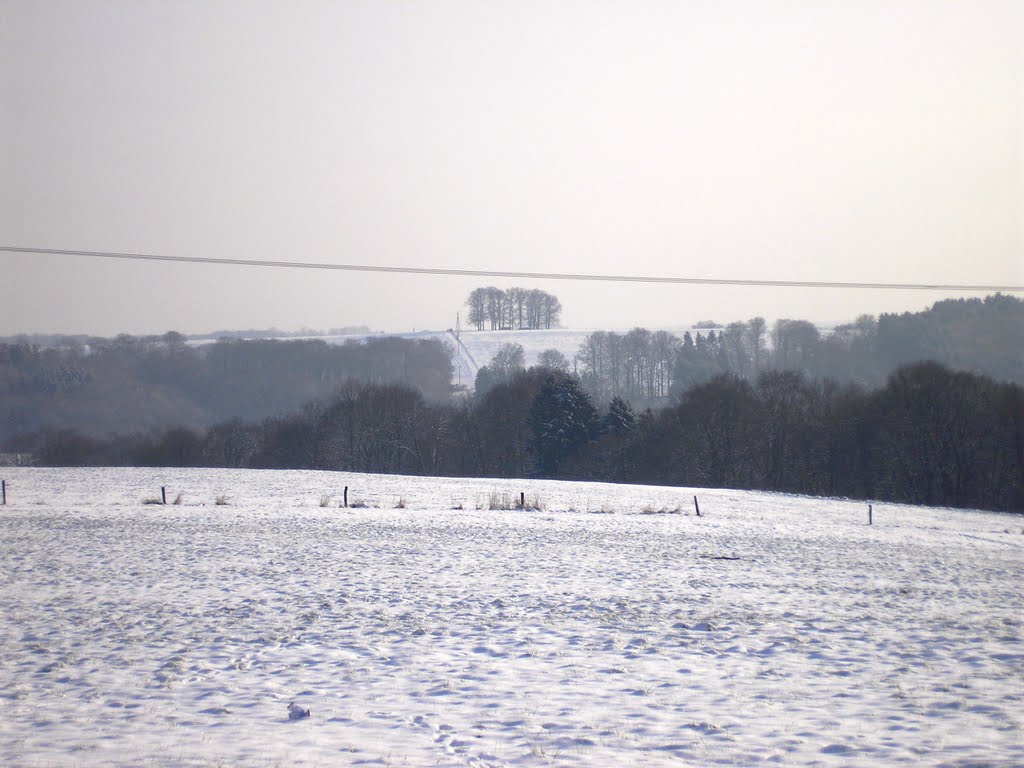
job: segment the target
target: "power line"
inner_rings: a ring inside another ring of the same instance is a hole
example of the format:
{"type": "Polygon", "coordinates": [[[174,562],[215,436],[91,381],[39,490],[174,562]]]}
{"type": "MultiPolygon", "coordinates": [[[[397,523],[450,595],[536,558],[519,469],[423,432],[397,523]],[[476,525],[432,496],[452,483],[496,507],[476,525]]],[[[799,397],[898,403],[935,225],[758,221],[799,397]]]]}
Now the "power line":
{"type": "Polygon", "coordinates": [[[718,285],[764,287],[826,288],[941,291],[954,292],[1024,292],[1023,285],[997,285],[831,281],[683,277],[669,276],[616,275],[495,270],[454,269],[419,267],[383,266],[377,265],[218,258],[25,247],[0,246],[0,252],[87,257],[111,259],[200,264],[385,273],[500,278],[662,284],[718,285]]]}

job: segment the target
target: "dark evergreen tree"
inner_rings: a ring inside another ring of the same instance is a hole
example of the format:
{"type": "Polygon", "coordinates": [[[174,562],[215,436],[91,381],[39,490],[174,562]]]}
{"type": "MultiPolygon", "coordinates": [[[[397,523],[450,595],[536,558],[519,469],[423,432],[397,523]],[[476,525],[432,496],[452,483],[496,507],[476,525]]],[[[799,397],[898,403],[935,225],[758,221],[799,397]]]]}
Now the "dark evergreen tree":
{"type": "Polygon", "coordinates": [[[485,365],[479,368],[476,375],[474,385],[474,394],[477,399],[482,399],[493,389],[498,385],[507,381],[507,377],[501,373],[494,370],[489,366],[485,365]]]}
{"type": "Polygon", "coordinates": [[[596,409],[576,377],[549,369],[531,405],[528,420],[534,439],[538,473],[543,476],[552,476],[556,474],[561,464],[575,452],[595,438],[599,429],[599,417],[596,409]]]}
{"type": "Polygon", "coordinates": [[[606,431],[619,437],[625,437],[630,435],[636,430],[636,416],[631,405],[620,397],[614,396],[609,404],[609,408],[604,420],[604,426],[606,431]]]}

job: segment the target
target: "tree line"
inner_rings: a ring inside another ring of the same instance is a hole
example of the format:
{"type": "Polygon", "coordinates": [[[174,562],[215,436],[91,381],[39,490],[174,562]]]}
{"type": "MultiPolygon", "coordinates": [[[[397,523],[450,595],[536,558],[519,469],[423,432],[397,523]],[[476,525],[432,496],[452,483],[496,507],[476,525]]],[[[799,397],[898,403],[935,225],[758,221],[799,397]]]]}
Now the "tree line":
{"type": "Polygon", "coordinates": [[[519,370],[479,398],[433,403],[409,386],[349,381],[332,398],[311,401],[295,412],[254,423],[231,420],[203,430],[176,428],[155,435],[98,439],[67,430],[39,433],[30,447],[40,463],[50,465],[126,465],[294,468],[446,476],[552,478],[749,489],[1015,511],[1024,511],[1024,388],[927,362],[894,371],[882,388],[870,392],[859,385],[817,381],[795,371],[763,371],[753,380],[723,373],[685,390],[671,408],[638,412],[618,395],[599,408],[579,377],[561,370],[541,367],[519,370]]]}
{"type": "Polygon", "coordinates": [[[571,361],[554,348],[539,355],[540,365],[526,370],[523,347],[508,343],[479,372],[473,397],[452,398],[450,351],[440,341],[377,338],[336,347],[317,341],[224,341],[196,348],[178,334],[65,342],[56,348],[0,343],[0,435],[6,451],[34,454],[42,463],[290,467],[455,476],[553,477],[760,489],[1020,510],[1024,463],[1020,385],[1024,380],[1024,301],[1000,295],[939,303],[926,312],[868,317],[824,334],[807,321],[782,319],[769,326],[760,318],[721,327],[707,322],[680,337],[664,332],[592,333],[571,361]],[[975,372],[953,373],[950,360],[975,372]],[[930,355],[939,361],[905,365],[930,355]]]}
{"type": "Polygon", "coordinates": [[[600,402],[618,396],[637,404],[663,405],[691,387],[727,373],[751,382],[767,371],[797,371],[814,380],[830,379],[872,388],[882,386],[889,375],[901,366],[928,359],[954,369],[981,372],[999,380],[1024,384],[1024,361],[1020,341],[1024,336],[1024,301],[998,294],[983,299],[941,301],[925,312],[862,316],[825,334],[809,321],[782,318],[769,325],[762,317],[728,324],[685,333],[680,337],[672,333],[637,328],[625,333],[599,331],[589,335],[574,358],[583,385],[600,402]]]}
{"type": "Polygon", "coordinates": [[[486,326],[491,330],[525,330],[550,329],[559,325],[562,308],[557,297],[542,290],[515,288],[504,290],[494,287],[481,287],[472,291],[465,303],[469,309],[468,322],[478,330],[483,330],[486,326]]]}
{"type": "MultiPolygon", "coordinates": [[[[224,340],[201,346],[190,345],[181,334],[170,332],[161,336],[71,337],[0,342],[0,440],[45,429],[71,428],[88,435],[145,431],[173,426],[200,428],[235,417],[251,421],[293,410],[306,401],[328,397],[347,379],[412,385],[431,401],[448,399],[451,394],[451,353],[441,341],[377,337],[333,346],[319,340],[224,340]]],[[[999,294],[982,299],[942,301],[925,312],[863,317],[824,334],[806,320],[780,319],[769,326],[761,317],[721,326],[706,322],[680,336],[663,331],[594,332],[570,360],[556,350],[545,350],[538,359],[543,366],[577,372],[585,389],[602,408],[616,395],[638,407],[665,408],[690,388],[725,372],[754,383],[763,372],[793,370],[813,380],[831,379],[870,388],[880,387],[899,366],[930,358],[951,368],[987,374],[995,379],[1024,384],[1024,360],[1019,339],[1024,338],[1024,301],[999,294]]],[[[536,291],[478,289],[491,298],[497,327],[517,327],[521,310],[523,327],[557,321],[557,299],[536,291]],[[544,307],[556,309],[552,320],[544,307]]],[[[525,366],[522,347],[507,346],[476,377],[478,398],[525,366]]]]}
{"type": "Polygon", "coordinates": [[[439,340],[378,337],[332,345],[320,340],[224,340],[200,346],[190,346],[181,334],[170,332],[161,336],[67,339],[59,346],[47,347],[24,343],[0,344],[0,440],[42,429],[72,428],[89,436],[142,431],[178,426],[198,428],[234,418],[252,420],[293,410],[310,400],[327,397],[349,379],[380,383],[393,382],[408,384],[430,400],[446,400],[450,395],[452,371],[451,351],[439,340]]]}

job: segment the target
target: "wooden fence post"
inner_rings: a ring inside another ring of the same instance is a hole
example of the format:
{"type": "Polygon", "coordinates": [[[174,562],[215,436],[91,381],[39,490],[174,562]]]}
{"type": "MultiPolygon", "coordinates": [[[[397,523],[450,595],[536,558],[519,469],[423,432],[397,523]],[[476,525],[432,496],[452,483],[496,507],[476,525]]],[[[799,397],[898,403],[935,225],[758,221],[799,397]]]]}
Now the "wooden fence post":
{"type": "Polygon", "coordinates": [[[166,506],[166,488],[165,486],[161,486],[161,496],[162,504],[166,506]]]}
{"type": "Polygon", "coordinates": [[[521,492],[520,497],[520,508],[525,509],[525,492],[521,492]]]}
{"type": "Polygon", "coordinates": [[[701,514],[699,506],[698,499],[696,495],[694,495],[694,503],[697,517],[701,517],[701,514]]]}
{"type": "Polygon", "coordinates": [[[348,488],[347,484],[344,488],[343,497],[343,504],[346,509],[348,506],[348,488]]]}
{"type": "Polygon", "coordinates": [[[868,522],[869,526],[873,525],[873,509],[871,504],[869,504],[868,515],[868,522]]]}
{"type": "Polygon", "coordinates": [[[2,489],[2,505],[6,506],[6,481],[2,480],[0,483],[0,489],[2,489]]]}

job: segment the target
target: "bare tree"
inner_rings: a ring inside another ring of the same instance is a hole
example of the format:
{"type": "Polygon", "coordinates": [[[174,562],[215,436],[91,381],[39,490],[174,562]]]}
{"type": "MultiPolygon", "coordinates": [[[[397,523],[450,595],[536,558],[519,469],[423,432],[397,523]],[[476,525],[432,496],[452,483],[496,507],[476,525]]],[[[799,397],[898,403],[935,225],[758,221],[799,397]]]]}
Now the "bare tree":
{"type": "Polygon", "coordinates": [[[806,362],[814,352],[820,336],[815,326],[810,322],[803,320],[780,319],[776,321],[772,336],[775,349],[776,366],[785,369],[802,369],[806,367],[806,362]]]}
{"type": "Polygon", "coordinates": [[[528,293],[526,298],[527,314],[527,327],[531,329],[536,329],[540,328],[543,309],[542,310],[544,292],[537,289],[531,289],[528,293]]]}
{"type": "Polygon", "coordinates": [[[662,330],[654,333],[651,338],[652,381],[653,385],[652,397],[667,397],[672,385],[672,376],[682,343],[674,334],[662,330]]]}
{"type": "Polygon", "coordinates": [[[625,378],[625,389],[624,393],[627,399],[637,399],[646,397],[648,393],[645,383],[648,382],[651,332],[643,328],[634,328],[622,338],[623,366],[625,378]]]}
{"type": "Polygon", "coordinates": [[[606,376],[607,360],[607,354],[606,331],[597,331],[590,334],[584,341],[576,355],[576,359],[582,368],[581,379],[589,391],[602,401],[608,399],[612,394],[608,389],[606,376]]]}
{"type": "Polygon", "coordinates": [[[556,349],[546,349],[539,354],[538,359],[538,365],[542,367],[549,368],[565,372],[569,372],[569,362],[563,353],[556,349]]]}
{"type": "Polygon", "coordinates": [[[502,290],[492,286],[485,289],[486,303],[486,311],[491,330],[497,330],[501,328],[504,312],[505,300],[505,296],[502,290]]]}
{"type": "Polygon", "coordinates": [[[559,325],[562,308],[559,299],[553,295],[542,292],[543,296],[543,319],[545,328],[550,329],[559,325]]]}
{"type": "Polygon", "coordinates": [[[747,324],[746,329],[746,338],[753,356],[753,363],[755,373],[761,369],[761,352],[763,348],[766,335],[767,324],[763,317],[758,316],[750,319],[747,324]]]}
{"type": "Polygon", "coordinates": [[[525,369],[525,353],[522,345],[512,342],[501,345],[490,362],[489,367],[496,373],[509,378],[514,372],[525,369]]]}
{"type": "Polygon", "coordinates": [[[486,288],[477,288],[472,291],[466,303],[469,308],[468,322],[476,327],[478,331],[483,329],[484,325],[487,320],[488,297],[486,288]]]}
{"type": "Polygon", "coordinates": [[[720,333],[720,344],[727,360],[729,370],[733,371],[742,378],[746,378],[747,362],[747,353],[745,343],[747,335],[747,327],[745,323],[739,322],[732,322],[720,333]]]}
{"type": "Polygon", "coordinates": [[[528,296],[528,292],[524,288],[509,288],[506,292],[511,322],[511,326],[520,330],[524,328],[524,321],[526,318],[526,308],[528,296]]]}

